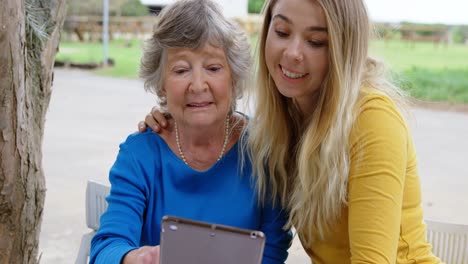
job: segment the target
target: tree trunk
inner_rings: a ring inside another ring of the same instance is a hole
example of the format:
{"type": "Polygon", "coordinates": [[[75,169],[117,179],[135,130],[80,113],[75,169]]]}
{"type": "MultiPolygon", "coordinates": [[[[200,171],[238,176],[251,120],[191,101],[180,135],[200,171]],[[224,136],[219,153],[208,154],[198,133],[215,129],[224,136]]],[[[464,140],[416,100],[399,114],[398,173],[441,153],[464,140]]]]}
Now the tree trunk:
{"type": "Polygon", "coordinates": [[[42,166],[42,143],[44,128],[45,116],[50,99],[53,76],[53,65],[58,45],[60,32],[65,15],[65,0],[1,0],[0,17],[0,263],[38,263],[38,243],[46,189],[42,166]]]}

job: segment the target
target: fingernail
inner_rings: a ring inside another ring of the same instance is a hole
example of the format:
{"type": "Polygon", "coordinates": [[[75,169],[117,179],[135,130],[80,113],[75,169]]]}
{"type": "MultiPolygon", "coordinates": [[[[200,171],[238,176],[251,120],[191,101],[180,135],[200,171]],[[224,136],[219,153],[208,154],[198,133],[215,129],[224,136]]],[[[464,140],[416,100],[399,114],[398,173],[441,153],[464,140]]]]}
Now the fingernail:
{"type": "Polygon", "coordinates": [[[159,129],[160,128],[156,125],[154,125],[153,127],[153,131],[154,129],[155,131],[159,129]]]}

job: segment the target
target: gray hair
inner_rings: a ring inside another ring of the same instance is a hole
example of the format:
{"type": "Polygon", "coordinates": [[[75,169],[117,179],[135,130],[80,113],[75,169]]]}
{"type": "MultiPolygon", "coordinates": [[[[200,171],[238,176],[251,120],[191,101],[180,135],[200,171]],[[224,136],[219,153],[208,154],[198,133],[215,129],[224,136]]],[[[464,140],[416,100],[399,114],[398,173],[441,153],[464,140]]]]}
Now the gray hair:
{"type": "Polygon", "coordinates": [[[162,91],[165,64],[167,60],[167,48],[180,48],[197,49],[209,43],[224,49],[231,72],[233,89],[233,98],[230,111],[236,110],[236,99],[240,99],[249,81],[250,73],[250,68],[252,64],[250,52],[250,42],[245,32],[238,26],[224,17],[219,6],[211,0],[180,0],[165,7],[159,15],[159,19],[154,28],[152,37],[146,41],[143,50],[140,69],[140,76],[144,81],[145,90],[152,92],[157,95],[161,109],[167,112],[167,101],[162,91]]]}

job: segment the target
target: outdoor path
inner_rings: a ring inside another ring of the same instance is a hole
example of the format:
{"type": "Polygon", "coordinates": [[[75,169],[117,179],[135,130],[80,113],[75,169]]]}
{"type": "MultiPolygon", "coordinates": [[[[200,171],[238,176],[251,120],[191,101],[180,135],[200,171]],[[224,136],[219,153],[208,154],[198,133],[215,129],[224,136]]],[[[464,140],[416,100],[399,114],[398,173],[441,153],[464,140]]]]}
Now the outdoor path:
{"type": "MultiPolygon", "coordinates": [[[[52,96],[47,117],[43,146],[43,164],[46,177],[47,193],[40,241],[41,263],[50,264],[74,263],[81,237],[90,230],[86,228],[84,203],[86,183],[88,179],[108,183],[108,171],[113,163],[117,153],[119,143],[125,140],[126,136],[136,130],[136,125],[156,102],[152,94],[145,93],[141,81],[101,77],[82,71],[56,69],[52,96]]],[[[416,148],[418,153],[425,217],[431,219],[468,224],[468,114],[414,108],[414,119],[412,125],[416,148]]],[[[310,263],[299,243],[294,241],[287,264],[310,263]]]]}

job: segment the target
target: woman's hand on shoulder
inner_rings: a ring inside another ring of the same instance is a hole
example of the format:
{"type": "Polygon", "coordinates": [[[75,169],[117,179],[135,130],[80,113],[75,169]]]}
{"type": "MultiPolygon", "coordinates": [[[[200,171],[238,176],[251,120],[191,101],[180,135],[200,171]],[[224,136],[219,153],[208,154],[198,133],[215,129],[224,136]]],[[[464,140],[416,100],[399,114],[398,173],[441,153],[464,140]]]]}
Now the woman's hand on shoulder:
{"type": "Polygon", "coordinates": [[[133,250],[126,254],[124,258],[123,259],[122,264],[159,264],[160,252],[160,246],[144,246],[140,248],[133,250]]]}
{"type": "Polygon", "coordinates": [[[138,124],[138,128],[139,132],[145,132],[148,126],[155,132],[158,133],[162,132],[163,129],[167,128],[168,124],[167,120],[165,116],[159,109],[157,106],[154,106],[149,114],[147,114],[144,121],[140,121],[138,124]]]}

